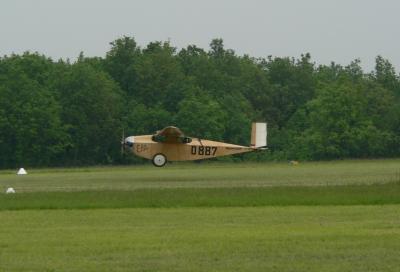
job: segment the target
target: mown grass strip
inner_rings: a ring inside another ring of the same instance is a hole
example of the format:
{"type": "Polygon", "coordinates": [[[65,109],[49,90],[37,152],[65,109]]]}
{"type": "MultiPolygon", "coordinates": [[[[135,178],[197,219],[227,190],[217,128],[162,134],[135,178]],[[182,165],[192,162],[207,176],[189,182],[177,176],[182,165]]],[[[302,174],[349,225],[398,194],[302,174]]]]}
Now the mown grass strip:
{"type": "Polygon", "coordinates": [[[253,188],[249,187],[235,188],[184,188],[162,189],[143,189],[131,191],[92,191],[70,192],[41,192],[0,195],[0,210],[47,209],[81,209],[114,208],[175,207],[232,207],[265,206],[314,205],[369,205],[400,204],[400,183],[395,183],[380,185],[325,186],[301,187],[271,187],[253,188]]]}

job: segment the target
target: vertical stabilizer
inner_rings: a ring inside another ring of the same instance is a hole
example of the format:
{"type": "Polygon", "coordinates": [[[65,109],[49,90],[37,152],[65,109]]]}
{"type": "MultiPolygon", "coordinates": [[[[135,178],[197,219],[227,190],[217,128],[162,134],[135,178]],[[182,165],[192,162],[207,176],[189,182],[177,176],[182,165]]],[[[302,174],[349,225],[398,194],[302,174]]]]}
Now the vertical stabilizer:
{"type": "Polygon", "coordinates": [[[251,146],[254,147],[266,147],[267,145],[267,123],[252,123],[251,142],[251,146]]]}

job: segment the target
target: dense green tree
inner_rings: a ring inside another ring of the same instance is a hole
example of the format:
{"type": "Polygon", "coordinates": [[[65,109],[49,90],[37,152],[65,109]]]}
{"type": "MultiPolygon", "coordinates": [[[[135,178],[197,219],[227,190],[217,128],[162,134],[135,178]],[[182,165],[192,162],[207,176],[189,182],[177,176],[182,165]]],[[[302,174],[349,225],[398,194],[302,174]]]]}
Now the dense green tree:
{"type": "Polygon", "coordinates": [[[106,73],[97,71],[91,65],[84,63],[78,62],[68,67],[67,68],[63,77],[54,88],[59,92],[60,101],[62,108],[62,121],[68,126],[68,130],[72,143],[70,147],[66,150],[65,159],[69,164],[90,164],[98,162],[104,163],[112,161],[117,156],[119,143],[122,127],[122,111],[123,101],[120,88],[110,78],[106,73]]]}
{"type": "Polygon", "coordinates": [[[135,71],[138,78],[134,99],[139,102],[151,107],[155,104],[160,105],[168,111],[172,112],[176,112],[178,103],[182,99],[187,88],[184,75],[181,68],[180,64],[175,55],[175,48],[171,47],[168,42],[155,42],[149,44],[144,50],[139,62],[135,66],[135,71]]]}
{"type": "Polygon", "coordinates": [[[186,81],[190,82],[204,90],[208,90],[213,89],[212,85],[214,81],[213,79],[214,75],[214,68],[212,63],[210,62],[208,54],[204,50],[193,45],[183,49],[179,52],[177,57],[183,72],[185,76],[186,81]]]}
{"type": "Polygon", "coordinates": [[[270,57],[263,64],[269,79],[269,81],[273,86],[273,90],[270,94],[272,101],[272,107],[269,114],[266,118],[279,128],[284,127],[286,123],[296,111],[300,107],[303,105],[313,97],[315,90],[314,65],[311,61],[310,54],[301,55],[301,59],[296,61],[294,58],[274,58],[270,57]]]}
{"type": "Polygon", "coordinates": [[[253,118],[253,111],[249,102],[238,92],[235,96],[230,94],[225,96],[221,99],[219,99],[219,103],[221,106],[221,108],[225,114],[225,117],[223,121],[225,126],[225,130],[222,139],[225,141],[237,144],[247,145],[251,144],[250,143],[251,122],[257,120],[253,118]]]}
{"type": "Polygon", "coordinates": [[[104,68],[111,76],[120,86],[123,91],[130,95],[134,95],[136,87],[137,81],[135,70],[135,65],[138,60],[140,56],[140,48],[138,48],[134,38],[124,36],[110,43],[111,47],[110,51],[108,51],[104,60],[104,68]]]}
{"type": "Polygon", "coordinates": [[[143,104],[138,103],[133,100],[129,103],[125,119],[126,117],[126,123],[125,127],[126,132],[130,135],[138,135],[149,134],[153,133],[162,128],[172,124],[173,122],[173,116],[161,106],[156,104],[151,107],[148,107],[143,104]]]}
{"type": "Polygon", "coordinates": [[[385,88],[389,90],[394,92],[396,95],[400,96],[400,87],[399,76],[397,75],[393,66],[387,59],[385,59],[381,56],[377,56],[376,59],[375,71],[372,74],[372,75],[378,83],[379,83],[385,88]]]}
{"type": "Polygon", "coordinates": [[[55,61],[37,53],[27,53],[0,58],[0,168],[23,165],[79,165],[130,162],[141,161],[127,156],[120,156],[119,145],[123,128],[126,135],[150,134],[168,125],[178,126],[190,136],[220,140],[244,145],[249,143],[251,121],[268,121],[270,152],[238,156],[237,159],[261,160],[266,159],[323,159],[400,156],[400,78],[392,64],[381,56],[377,56],[375,70],[369,74],[364,72],[358,59],[344,66],[334,63],[316,66],[308,53],[297,58],[282,57],[253,58],[247,55],[239,56],[231,49],[225,48],[223,39],[214,39],[207,50],[191,45],[178,51],[168,42],[152,42],[140,48],[133,37],[124,36],[110,43],[111,47],[105,57],[86,57],[81,52],[76,61],[62,60],[55,61]]]}
{"type": "Polygon", "coordinates": [[[66,126],[60,122],[60,107],[50,91],[46,87],[42,85],[46,80],[43,74],[48,74],[50,68],[47,60],[36,54],[31,54],[27,53],[22,56],[14,56],[2,59],[0,63],[0,161],[0,167],[36,166],[39,165],[55,165],[59,163],[59,157],[67,146],[71,143],[66,131],[66,126]]]}
{"type": "Polygon", "coordinates": [[[333,159],[349,157],[369,157],[382,156],[382,154],[391,154],[396,142],[395,135],[389,131],[381,130],[374,124],[370,98],[365,95],[365,90],[349,83],[348,84],[332,85],[320,90],[317,97],[307,104],[305,110],[296,117],[297,121],[302,118],[308,123],[305,130],[294,137],[295,141],[292,147],[297,152],[295,156],[308,159],[333,159]]]}
{"type": "MultiPolygon", "coordinates": [[[[256,119],[260,121],[264,121],[268,120],[270,126],[277,122],[273,118],[275,112],[272,95],[273,91],[276,91],[270,82],[267,75],[259,62],[246,56],[241,59],[241,73],[238,81],[240,84],[238,88],[242,94],[249,102],[252,108],[246,112],[251,113],[251,119],[256,119]]],[[[233,96],[237,98],[237,95],[233,96]]]]}
{"type": "Polygon", "coordinates": [[[221,108],[219,103],[204,93],[201,89],[197,89],[184,98],[179,104],[179,109],[175,117],[174,123],[184,131],[192,136],[208,139],[218,140],[222,140],[225,130],[226,119],[227,117],[225,112],[221,108]]]}

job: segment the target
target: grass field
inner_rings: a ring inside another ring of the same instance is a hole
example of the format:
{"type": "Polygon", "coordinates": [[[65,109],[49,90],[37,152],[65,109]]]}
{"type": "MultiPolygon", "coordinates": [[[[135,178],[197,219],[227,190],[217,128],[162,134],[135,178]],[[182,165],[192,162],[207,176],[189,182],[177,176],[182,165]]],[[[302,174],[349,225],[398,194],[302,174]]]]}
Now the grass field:
{"type": "Polygon", "coordinates": [[[297,165],[290,165],[285,163],[251,164],[247,163],[239,164],[209,164],[205,163],[197,164],[173,164],[163,168],[156,168],[150,165],[144,166],[65,169],[43,169],[33,170],[27,169],[29,173],[27,176],[15,176],[17,170],[9,171],[0,171],[0,189],[4,190],[8,187],[13,187],[20,192],[67,191],[98,190],[131,190],[149,188],[206,188],[229,187],[252,187],[332,185],[381,184],[400,180],[400,160],[381,160],[371,161],[355,160],[353,161],[337,161],[333,162],[301,163],[297,165]]]}
{"type": "Polygon", "coordinates": [[[377,160],[373,161],[346,161],[311,163],[292,165],[276,163],[258,164],[173,164],[161,169],[146,166],[67,169],[28,169],[28,176],[16,176],[14,171],[0,171],[0,189],[4,192],[7,187],[14,187],[18,193],[12,195],[0,194],[0,271],[400,271],[400,160],[377,160]]]}

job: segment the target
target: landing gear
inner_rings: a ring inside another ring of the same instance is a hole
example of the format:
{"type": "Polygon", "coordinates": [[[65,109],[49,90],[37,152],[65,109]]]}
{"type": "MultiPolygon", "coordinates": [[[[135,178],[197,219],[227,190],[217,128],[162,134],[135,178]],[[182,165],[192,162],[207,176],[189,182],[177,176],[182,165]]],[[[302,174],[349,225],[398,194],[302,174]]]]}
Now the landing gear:
{"type": "Polygon", "coordinates": [[[153,165],[157,167],[161,167],[165,165],[167,161],[167,159],[165,155],[160,153],[158,154],[157,154],[153,157],[152,161],[153,165]]]}

